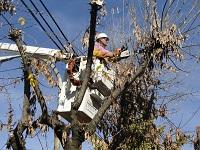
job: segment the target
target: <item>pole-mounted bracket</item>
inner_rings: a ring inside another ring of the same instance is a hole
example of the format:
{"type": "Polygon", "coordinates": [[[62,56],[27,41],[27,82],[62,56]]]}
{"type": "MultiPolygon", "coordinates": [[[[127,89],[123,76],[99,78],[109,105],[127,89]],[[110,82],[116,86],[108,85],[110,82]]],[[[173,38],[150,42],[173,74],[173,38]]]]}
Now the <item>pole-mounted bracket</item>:
{"type": "Polygon", "coordinates": [[[105,0],[91,0],[91,4],[92,4],[96,3],[97,5],[102,6],[104,1],[105,0]]]}

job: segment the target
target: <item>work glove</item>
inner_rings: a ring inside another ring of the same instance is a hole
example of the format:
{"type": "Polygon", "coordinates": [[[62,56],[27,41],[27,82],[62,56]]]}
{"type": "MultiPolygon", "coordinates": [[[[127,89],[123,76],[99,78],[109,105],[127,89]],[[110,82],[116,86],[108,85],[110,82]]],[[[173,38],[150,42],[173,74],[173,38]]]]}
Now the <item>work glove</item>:
{"type": "Polygon", "coordinates": [[[121,53],[121,48],[116,48],[114,52],[114,57],[119,57],[121,53]]]}

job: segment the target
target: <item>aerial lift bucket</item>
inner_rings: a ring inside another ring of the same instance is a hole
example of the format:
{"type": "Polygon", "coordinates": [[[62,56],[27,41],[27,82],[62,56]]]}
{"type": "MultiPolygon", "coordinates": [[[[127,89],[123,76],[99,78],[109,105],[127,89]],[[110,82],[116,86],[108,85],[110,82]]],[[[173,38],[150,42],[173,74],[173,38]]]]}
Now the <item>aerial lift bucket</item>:
{"type": "MultiPolygon", "coordinates": [[[[105,65],[101,63],[99,59],[94,59],[94,62],[92,68],[93,76],[92,74],[93,84],[87,88],[81,104],[78,110],[78,112],[77,116],[79,121],[84,123],[88,122],[94,117],[101,105],[103,100],[105,97],[110,95],[112,86],[113,88],[113,79],[114,75],[112,69],[108,69],[105,65]]],[[[68,73],[65,73],[65,77],[66,79],[63,83],[60,95],[59,96],[59,103],[57,111],[61,116],[69,121],[73,118],[70,118],[71,106],[74,101],[76,93],[78,92],[80,87],[76,86],[75,86],[71,83],[67,74],[68,73]]],[[[84,77],[84,71],[86,67],[86,59],[83,58],[85,57],[81,57],[80,60],[79,69],[77,73],[75,74],[75,78],[79,78],[80,79],[84,77]]]]}

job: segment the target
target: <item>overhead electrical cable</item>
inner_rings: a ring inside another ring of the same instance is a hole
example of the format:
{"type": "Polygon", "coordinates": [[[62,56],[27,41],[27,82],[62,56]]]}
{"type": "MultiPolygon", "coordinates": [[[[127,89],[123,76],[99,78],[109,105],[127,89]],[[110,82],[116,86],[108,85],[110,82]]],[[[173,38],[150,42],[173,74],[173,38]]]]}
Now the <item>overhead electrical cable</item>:
{"type": "Polygon", "coordinates": [[[27,5],[24,1],[25,0],[20,0],[22,3],[31,14],[33,17],[38,23],[43,30],[46,34],[52,41],[61,51],[62,49],[60,47],[55,41],[48,33],[41,23],[37,18],[33,12],[32,11],[27,5]]]}
{"type": "Polygon", "coordinates": [[[63,44],[53,30],[45,19],[42,15],[39,10],[33,2],[34,1],[30,0],[31,3],[36,10],[39,14],[40,16],[46,24],[56,38],[65,50],[66,50],[65,46],[63,44]]]}
{"type": "MultiPolygon", "coordinates": [[[[39,0],[40,2],[47,12],[57,27],[58,29],[61,33],[65,39],[69,47],[70,44],[71,46],[71,44],[67,38],[66,38],[65,34],[64,34],[59,26],[56,21],[51,14],[48,9],[42,1],[43,0],[39,0]]],[[[74,53],[77,55],[76,51],[72,48],[74,47],[71,47],[74,53]]]]}
{"type": "Polygon", "coordinates": [[[16,68],[8,69],[4,70],[0,70],[0,72],[2,72],[13,71],[14,70],[15,71],[21,69],[23,69],[23,67],[20,67],[16,68]]]}
{"type": "Polygon", "coordinates": [[[10,27],[12,27],[12,25],[8,20],[3,14],[0,14],[10,27]]]}

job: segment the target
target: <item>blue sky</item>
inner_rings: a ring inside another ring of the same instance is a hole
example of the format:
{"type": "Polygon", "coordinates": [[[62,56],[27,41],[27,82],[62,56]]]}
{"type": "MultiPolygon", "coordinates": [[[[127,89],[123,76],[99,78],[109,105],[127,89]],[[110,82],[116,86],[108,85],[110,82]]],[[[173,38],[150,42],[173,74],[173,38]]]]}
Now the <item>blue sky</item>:
{"type": "MultiPolygon", "coordinates": [[[[86,28],[89,24],[90,18],[89,19],[90,13],[90,6],[87,0],[75,0],[61,1],[50,0],[46,1],[43,1],[51,13],[70,42],[75,40],[75,43],[80,43],[80,32],[82,35],[86,28]]],[[[18,27],[23,29],[24,35],[24,40],[30,45],[38,46],[40,47],[57,48],[49,39],[38,25],[33,19],[21,3],[19,3],[20,9],[18,13],[14,16],[9,19],[10,22],[17,22],[18,17],[24,17],[26,21],[26,26],[15,25],[18,27]],[[29,26],[33,27],[27,28],[29,26]],[[33,24],[37,24],[33,26],[33,24]]],[[[52,132],[47,132],[47,141],[45,136],[41,136],[38,134],[39,138],[35,136],[34,140],[27,136],[27,146],[28,150],[53,149],[53,137],[52,132]],[[47,143],[48,149],[46,146],[47,143]]],[[[14,119],[16,120],[20,119],[21,113],[20,115],[22,105],[23,93],[23,89],[22,84],[19,84],[14,87],[9,87],[8,92],[9,90],[9,95],[12,100],[12,106],[14,110],[15,116],[14,114],[14,119]]],[[[10,78],[20,76],[22,76],[22,71],[17,69],[13,71],[6,71],[4,70],[16,68],[20,66],[20,60],[13,60],[8,63],[1,64],[0,70],[1,72],[1,78],[10,78]]],[[[41,81],[42,84],[41,87],[45,96],[50,95],[54,97],[52,101],[47,102],[49,111],[56,109],[57,101],[57,90],[54,88],[50,88],[46,87],[46,83],[43,78],[41,81]]],[[[7,118],[8,105],[7,100],[7,94],[0,94],[1,101],[1,105],[0,114],[2,114],[0,118],[1,121],[6,122],[7,118]]],[[[5,145],[7,137],[6,129],[4,128],[2,132],[0,132],[0,149],[5,149],[5,145]]],[[[45,18],[59,37],[61,37],[61,35],[46,12],[44,14],[45,18]]],[[[10,26],[3,26],[0,32],[2,38],[8,30],[10,26]]],[[[59,68],[62,74],[65,67],[63,64],[59,64],[59,68]]],[[[39,3],[39,1],[34,1],[40,10],[44,10],[39,3]]],[[[90,147],[88,144],[84,144],[82,149],[87,149],[90,147]]],[[[12,42],[5,37],[2,42],[12,42]]],[[[25,2],[30,5],[27,0],[25,2]]],[[[1,79],[1,84],[3,81],[1,79]]]]}
{"type": "MultiPolygon", "coordinates": [[[[90,18],[90,7],[87,0],[65,0],[61,1],[51,0],[42,0],[56,20],[62,30],[65,34],[69,41],[74,41],[73,43],[81,50],[80,41],[81,36],[89,24],[90,18]]],[[[188,99],[180,102],[172,103],[171,108],[175,109],[180,112],[172,114],[169,118],[178,126],[179,123],[184,124],[189,120],[188,124],[182,128],[186,131],[194,132],[196,127],[196,126],[200,125],[200,120],[199,118],[200,112],[198,111],[200,106],[200,101],[199,92],[195,95],[187,97],[188,99]],[[194,117],[190,120],[191,116],[195,113],[194,117]]],[[[199,91],[199,87],[200,80],[199,75],[200,71],[199,64],[191,63],[184,63],[183,65],[186,69],[190,69],[194,72],[176,76],[183,78],[184,83],[178,87],[173,89],[179,91],[199,91]]],[[[24,38],[29,45],[39,46],[51,48],[56,48],[54,44],[50,41],[43,31],[39,28],[38,24],[34,26],[26,29],[24,29],[24,38]]],[[[12,101],[13,106],[16,113],[15,119],[19,119],[20,115],[19,113],[21,109],[22,103],[21,105],[22,91],[23,89],[21,84],[9,90],[12,101]]],[[[18,26],[23,29],[24,28],[31,25],[36,24],[32,17],[27,13],[25,7],[20,7],[20,12],[16,14],[16,16],[10,19],[13,21],[22,16],[26,19],[26,26],[18,26]]],[[[2,106],[0,109],[0,120],[5,121],[6,119],[7,102],[6,93],[0,96],[2,102],[2,106]]],[[[8,69],[16,68],[20,66],[19,60],[14,60],[10,62],[0,65],[0,71],[8,69]]],[[[36,136],[33,144],[31,138],[27,143],[30,150],[36,150],[42,149],[39,141],[36,136]]],[[[19,70],[13,71],[7,71],[3,73],[1,71],[1,77],[12,77],[21,76],[22,72],[19,70]]],[[[118,5],[122,5],[122,0],[107,0],[106,2],[109,13],[112,7],[116,8],[118,5]]],[[[43,86],[42,87],[44,91],[44,95],[51,93],[52,97],[56,97],[58,92],[54,89],[43,86]]],[[[45,13],[43,14],[54,30],[57,35],[61,36],[59,32],[47,14],[45,13]]],[[[57,98],[48,102],[48,105],[51,111],[56,108],[57,98]]],[[[48,138],[47,143],[49,147],[48,149],[52,149],[53,138],[48,138]]],[[[5,129],[3,132],[0,132],[0,141],[6,137],[5,129]]],[[[33,0],[37,5],[40,10],[44,10],[41,6],[38,0],[33,0]]],[[[45,144],[45,137],[40,137],[42,142],[43,148],[46,149],[45,144]]],[[[7,30],[7,27],[2,27],[1,34],[3,36],[7,30]]],[[[192,145],[188,145],[184,147],[184,150],[192,150],[192,145]]],[[[64,69],[64,65],[60,63],[59,68],[62,74],[64,69]]],[[[2,140],[5,142],[0,143],[0,148],[4,146],[6,140],[2,140]]],[[[105,26],[101,26],[97,29],[102,30],[106,27],[105,26]]],[[[88,149],[88,144],[84,144],[84,149],[88,149]]],[[[52,133],[48,133],[47,136],[52,137],[52,133]]],[[[44,84],[46,84],[44,79],[40,81],[44,84]]],[[[3,39],[5,42],[9,42],[9,40],[3,39]]],[[[23,6],[20,2],[18,6],[23,6]]],[[[116,26],[120,25],[115,22],[116,26]]],[[[122,12],[121,8],[118,9],[122,12]]]]}

